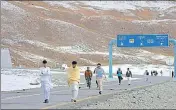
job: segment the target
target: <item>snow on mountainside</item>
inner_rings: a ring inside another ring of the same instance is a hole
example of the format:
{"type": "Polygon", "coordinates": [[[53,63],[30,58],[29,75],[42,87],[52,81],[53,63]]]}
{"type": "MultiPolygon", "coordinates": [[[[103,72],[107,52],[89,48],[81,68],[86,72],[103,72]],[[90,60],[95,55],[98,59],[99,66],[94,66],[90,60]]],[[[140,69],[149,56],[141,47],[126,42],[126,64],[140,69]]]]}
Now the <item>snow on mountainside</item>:
{"type": "MultiPolygon", "coordinates": [[[[108,43],[111,39],[115,39],[118,34],[149,34],[147,33],[169,34],[171,38],[176,36],[175,25],[176,27],[176,2],[172,1],[58,1],[1,1],[1,23],[2,47],[8,47],[10,50],[14,66],[22,65],[28,67],[37,67],[43,58],[48,60],[50,66],[55,67],[57,62],[60,64],[65,63],[69,64],[73,60],[78,60],[80,65],[93,65],[99,62],[106,65],[108,62],[108,43]]],[[[133,63],[138,64],[142,63],[153,64],[165,64],[166,59],[170,56],[173,56],[172,47],[168,48],[160,48],[156,49],[152,48],[139,49],[117,48],[114,47],[114,54],[113,52],[114,63],[121,63],[125,64],[133,63]]]]}
{"type": "Polygon", "coordinates": [[[53,1],[55,2],[51,1],[45,1],[48,3],[52,5],[52,6],[59,5],[57,6],[62,6],[66,8],[75,9],[79,9],[75,7],[77,7],[81,5],[85,5],[90,7],[106,10],[110,10],[115,9],[119,11],[133,10],[142,9],[145,7],[147,7],[151,9],[161,11],[169,8],[175,6],[175,3],[174,2],[162,1],[155,2],[151,1],[79,1],[81,2],[73,1],[59,1],[61,2],[53,1]]]}

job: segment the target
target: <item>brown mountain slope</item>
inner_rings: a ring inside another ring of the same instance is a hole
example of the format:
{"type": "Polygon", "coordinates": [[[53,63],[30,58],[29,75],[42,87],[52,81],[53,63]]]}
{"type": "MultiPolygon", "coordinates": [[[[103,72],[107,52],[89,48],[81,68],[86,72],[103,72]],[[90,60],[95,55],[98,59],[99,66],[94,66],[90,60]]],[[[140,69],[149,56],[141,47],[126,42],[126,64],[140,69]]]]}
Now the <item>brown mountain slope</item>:
{"type": "MultiPolygon", "coordinates": [[[[46,2],[38,1],[24,1],[20,2],[10,1],[3,1],[1,4],[1,14],[2,12],[1,21],[1,32],[2,38],[1,42],[3,47],[9,47],[11,53],[14,66],[22,65],[28,67],[37,67],[42,60],[45,59],[49,60],[50,65],[54,67],[58,63],[60,64],[65,63],[69,64],[73,60],[78,60],[80,65],[93,65],[99,62],[106,64],[108,63],[108,44],[111,39],[115,39],[118,34],[150,34],[154,33],[163,34],[169,34],[173,39],[176,35],[175,27],[176,25],[174,6],[163,11],[152,10],[146,7],[141,8],[143,9],[130,10],[123,12],[116,10],[110,10],[96,9],[95,7],[84,4],[84,2],[77,5],[73,4],[78,2],[70,2],[78,8],[77,10],[58,5],[52,5],[46,2]],[[168,16],[160,16],[161,12],[168,16]]],[[[159,48],[145,49],[114,49],[114,63],[160,63],[165,64],[164,60],[169,56],[173,56],[172,47],[166,49],[159,48]],[[163,56],[160,60],[152,57],[150,57],[154,55],[163,56]],[[150,52],[149,54],[145,54],[146,50],[150,52]]]]}

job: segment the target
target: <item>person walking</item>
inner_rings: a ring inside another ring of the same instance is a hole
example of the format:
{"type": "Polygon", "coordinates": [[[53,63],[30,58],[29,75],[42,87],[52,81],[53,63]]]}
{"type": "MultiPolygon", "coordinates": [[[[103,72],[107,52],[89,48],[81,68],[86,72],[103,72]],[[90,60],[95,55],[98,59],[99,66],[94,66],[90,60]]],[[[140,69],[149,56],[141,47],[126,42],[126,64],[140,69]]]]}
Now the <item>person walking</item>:
{"type": "Polygon", "coordinates": [[[96,75],[96,79],[98,83],[99,93],[100,94],[102,94],[103,86],[103,74],[106,79],[106,76],[103,68],[102,68],[100,63],[98,63],[96,69],[95,67],[95,71],[94,71],[96,75]]]}
{"type": "Polygon", "coordinates": [[[144,73],[145,81],[148,81],[149,79],[149,73],[147,69],[144,73]]]}
{"type": "Polygon", "coordinates": [[[121,83],[122,78],[123,80],[122,76],[122,72],[120,68],[117,70],[118,81],[119,79],[119,86],[121,83]]]}
{"type": "Polygon", "coordinates": [[[172,78],[174,78],[174,71],[172,71],[172,78]]]}
{"type": "Polygon", "coordinates": [[[128,69],[130,68],[127,68],[126,76],[128,81],[128,85],[132,85],[131,84],[132,72],[128,69]]]}
{"type": "Polygon", "coordinates": [[[76,101],[78,94],[79,89],[80,77],[80,70],[78,66],[77,67],[77,63],[78,62],[74,61],[73,60],[72,65],[67,71],[68,77],[68,84],[72,92],[71,102],[76,102],[76,101]]]}
{"type": "Polygon", "coordinates": [[[51,78],[51,74],[49,66],[48,68],[46,64],[48,63],[47,62],[46,60],[43,60],[43,67],[40,68],[41,83],[41,86],[44,92],[44,99],[45,99],[43,103],[49,103],[50,94],[50,90],[52,87],[51,78]]]}
{"type": "Polygon", "coordinates": [[[87,88],[88,86],[90,90],[91,85],[92,73],[92,72],[88,66],[87,69],[85,72],[85,79],[87,84],[87,88]]]}
{"type": "Polygon", "coordinates": [[[163,71],[161,69],[160,73],[162,77],[163,75],[163,71]]]}
{"type": "Polygon", "coordinates": [[[151,71],[151,76],[153,76],[153,71],[151,71]]]}

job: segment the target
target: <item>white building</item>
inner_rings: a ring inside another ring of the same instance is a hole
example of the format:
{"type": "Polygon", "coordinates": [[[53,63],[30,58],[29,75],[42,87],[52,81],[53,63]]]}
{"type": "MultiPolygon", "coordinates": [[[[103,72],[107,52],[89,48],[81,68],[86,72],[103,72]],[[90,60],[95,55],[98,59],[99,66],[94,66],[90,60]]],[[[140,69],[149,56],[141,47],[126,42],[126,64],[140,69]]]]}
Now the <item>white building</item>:
{"type": "Polygon", "coordinates": [[[12,68],[12,65],[11,56],[8,48],[1,48],[1,68],[12,68]]]}

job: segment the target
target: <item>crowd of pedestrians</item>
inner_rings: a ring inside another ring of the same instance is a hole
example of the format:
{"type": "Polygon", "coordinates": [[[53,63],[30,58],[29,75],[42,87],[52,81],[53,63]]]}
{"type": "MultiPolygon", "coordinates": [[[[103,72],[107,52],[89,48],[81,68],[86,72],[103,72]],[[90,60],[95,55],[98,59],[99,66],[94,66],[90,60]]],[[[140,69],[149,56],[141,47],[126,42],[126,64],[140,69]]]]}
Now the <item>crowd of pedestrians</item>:
{"type": "MultiPolygon", "coordinates": [[[[80,78],[80,69],[77,65],[77,62],[75,61],[73,61],[71,67],[70,66],[67,70],[67,82],[71,92],[71,102],[76,102],[77,97],[78,97],[80,78]]],[[[106,75],[104,69],[102,68],[100,63],[98,63],[96,68],[95,68],[93,72],[90,69],[90,67],[87,67],[87,70],[85,70],[85,74],[84,72],[87,87],[91,88],[91,81],[92,79],[94,73],[96,78],[97,89],[99,90],[99,94],[102,94],[103,88],[103,80],[106,79],[106,75]]],[[[43,90],[44,94],[44,103],[49,103],[50,93],[50,91],[53,86],[51,80],[51,74],[50,69],[47,65],[47,61],[45,60],[43,60],[43,65],[40,69],[41,82],[41,86],[43,90]]],[[[128,83],[128,85],[131,85],[132,72],[131,71],[128,67],[125,74],[125,75],[127,79],[128,83]]],[[[123,73],[120,67],[117,71],[116,74],[118,78],[118,82],[120,86],[123,79],[123,73]]],[[[147,69],[144,73],[145,79],[145,81],[149,81],[149,72],[147,69]]],[[[156,71],[151,71],[151,76],[157,76],[158,74],[158,72],[156,71]]],[[[160,73],[162,77],[163,75],[163,73],[161,69],[160,73]]],[[[174,77],[174,73],[172,70],[172,78],[174,77]]]]}

